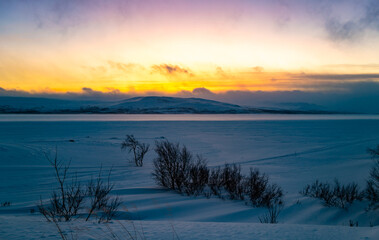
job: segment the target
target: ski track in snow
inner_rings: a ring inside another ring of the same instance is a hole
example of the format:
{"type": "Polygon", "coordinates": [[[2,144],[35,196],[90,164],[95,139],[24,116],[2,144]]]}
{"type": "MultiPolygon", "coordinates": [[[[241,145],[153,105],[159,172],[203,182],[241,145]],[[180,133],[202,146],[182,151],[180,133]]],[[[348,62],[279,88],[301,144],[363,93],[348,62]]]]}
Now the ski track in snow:
{"type": "Polygon", "coordinates": [[[322,147],[314,148],[308,150],[292,153],[290,153],[282,155],[270,157],[257,159],[247,161],[233,162],[237,164],[256,163],[264,162],[267,163],[271,161],[269,160],[274,160],[286,158],[291,157],[295,157],[308,154],[317,153],[330,150],[334,150],[339,148],[343,148],[353,146],[359,144],[372,142],[372,141],[376,139],[368,139],[337,144],[330,146],[326,146],[322,147]]]}

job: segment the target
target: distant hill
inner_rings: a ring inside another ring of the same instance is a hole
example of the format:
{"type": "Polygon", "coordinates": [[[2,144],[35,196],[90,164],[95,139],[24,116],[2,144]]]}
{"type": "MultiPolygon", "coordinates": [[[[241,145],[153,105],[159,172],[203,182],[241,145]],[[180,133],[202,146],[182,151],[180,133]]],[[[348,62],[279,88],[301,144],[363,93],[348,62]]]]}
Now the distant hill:
{"type": "Polygon", "coordinates": [[[0,113],[50,113],[68,110],[69,111],[73,110],[74,111],[78,111],[81,107],[92,106],[96,106],[98,102],[88,101],[81,101],[67,100],[44,98],[22,97],[0,97],[0,113]]]}
{"type": "Polygon", "coordinates": [[[137,97],[125,100],[118,103],[114,105],[109,106],[109,108],[113,109],[135,111],[153,112],[164,113],[168,112],[171,113],[183,113],[181,112],[198,113],[205,112],[209,113],[214,112],[214,113],[237,112],[245,112],[246,108],[236,105],[221,102],[198,98],[185,98],[163,97],[159,97],[153,96],[151,97],[137,97]]]}
{"type": "Polygon", "coordinates": [[[330,113],[325,111],[311,110],[313,111],[301,110],[294,110],[271,108],[255,108],[247,107],[216,101],[198,98],[182,98],[154,96],[137,97],[115,102],[78,101],[42,98],[8,97],[0,97],[0,113],[118,113],[141,114],[164,114],[187,113],[210,114],[232,113],[236,114],[257,113],[330,113]]]}

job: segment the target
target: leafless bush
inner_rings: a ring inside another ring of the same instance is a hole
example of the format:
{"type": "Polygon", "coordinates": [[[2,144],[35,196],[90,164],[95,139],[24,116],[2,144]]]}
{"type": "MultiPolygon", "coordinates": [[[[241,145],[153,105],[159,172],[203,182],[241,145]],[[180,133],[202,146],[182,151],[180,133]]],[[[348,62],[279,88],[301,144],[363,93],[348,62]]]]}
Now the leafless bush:
{"type": "Polygon", "coordinates": [[[243,183],[244,177],[241,173],[241,169],[240,165],[232,164],[226,164],[222,170],[221,171],[221,182],[224,188],[228,193],[229,194],[229,198],[233,200],[234,199],[243,200],[244,198],[244,187],[243,183]]]}
{"type": "Polygon", "coordinates": [[[250,175],[246,178],[245,182],[246,186],[247,186],[246,191],[251,202],[253,206],[261,206],[262,204],[262,197],[264,193],[266,190],[268,183],[268,177],[264,174],[260,174],[259,170],[257,169],[252,169],[251,167],[250,171],[250,175]]]}
{"type": "Polygon", "coordinates": [[[181,147],[178,143],[172,143],[166,140],[164,141],[156,142],[156,146],[155,151],[158,156],[154,161],[154,168],[153,176],[158,184],[164,187],[166,187],[179,192],[183,192],[185,186],[189,178],[190,170],[193,161],[192,155],[185,146],[181,147]]]}
{"type": "Polygon", "coordinates": [[[262,207],[270,207],[275,205],[279,205],[281,206],[284,204],[283,199],[283,191],[281,187],[276,184],[269,184],[265,190],[261,198],[260,205],[257,206],[262,207]]]}
{"type": "Polygon", "coordinates": [[[281,188],[275,184],[269,184],[269,178],[264,174],[260,174],[259,170],[255,169],[250,169],[250,175],[246,176],[242,174],[240,166],[235,164],[227,164],[222,168],[216,168],[211,171],[208,183],[212,193],[217,196],[222,197],[223,190],[227,192],[230,199],[244,200],[247,196],[254,207],[268,207],[275,204],[283,204],[282,199],[283,193],[281,188]]]}
{"type": "Polygon", "coordinates": [[[128,150],[129,153],[133,152],[134,163],[135,161],[136,166],[143,166],[143,160],[146,153],[148,152],[149,148],[149,144],[141,143],[137,140],[135,138],[133,135],[126,135],[126,139],[121,143],[121,149],[124,150],[128,150]]]}
{"type": "Polygon", "coordinates": [[[369,200],[370,204],[369,205],[369,209],[371,209],[375,210],[379,208],[379,189],[378,191],[379,185],[377,184],[375,184],[375,182],[371,180],[368,180],[367,183],[365,194],[366,199],[369,200]]]}
{"type": "Polygon", "coordinates": [[[108,222],[116,216],[118,207],[120,206],[122,202],[121,201],[118,197],[116,197],[112,199],[105,204],[102,209],[103,211],[103,213],[99,220],[100,221],[108,222]]]}
{"type": "Polygon", "coordinates": [[[282,205],[283,203],[282,196],[283,198],[283,191],[278,185],[274,184],[269,184],[269,178],[265,174],[261,174],[258,169],[250,168],[250,174],[245,180],[245,190],[253,206],[260,207],[267,207],[269,208],[276,205],[282,205]]]}
{"type": "Polygon", "coordinates": [[[323,183],[318,181],[320,180],[316,180],[313,184],[307,184],[300,193],[305,196],[316,198],[323,200],[325,206],[332,206],[333,204],[333,192],[329,183],[323,183]]]}
{"type": "Polygon", "coordinates": [[[333,191],[334,201],[334,206],[346,209],[356,200],[360,201],[363,199],[363,195],[358,186],[357,183],[350,183],[346,185],[341,185],[338,180],[335,180],[335,183],[333,191]]]}
{"type": "Polygon", "coordinates": [[[283,191],[277,184],[269,184],[269,180],[266,175],[260,174],[258,170],[251,169],[249,177],[242,174],[240,165],[234,164],[226,164],[221,168],[219,167],[209,170],[204,160],[200,157],[194,162],[192,155],[185,146],[181,147],[178,143],[171,143],[167,141],[156,142],[156,146],[155,151],[158,156],[154,161],[154,169],[153,176],[159,185],[183,193],[190,195],[198,195],[203,193],[208,199],[212,194],[223,199],[228,198],[234,200],[244,200],[247,196],[254,207],[265,207],[269,208],[278,205],[282,206],[283,191]],[[205,188],[208,190],[204,193],[205,188]]]}
{"type": "Polygon", "coordinates": [[[110,181],[111,169],[109,172],[106,182],[104,182],[101,169],[100,168],[99,174],[96,180],[91,179],[87,186],[87,192],[88,196],[90,199],[90,205],[89,212],[86,219],[87,222],[90,217],[95,211],[100,210],[106,209],[109,205],[110,198],[109,194],[113,188],[115,184],[111,184],[110,181]]]}
{"type": "Polygon", "coordinates": [[[0,202],[0,207],[7,207],[11,206],[11,202],[7,201],[3,202],[0,202]]]}
{"type": "Polygon", "coordinates": [[[379,145],[374,149],[368,149],[368,151],[371,155],[374,161],[374,164],[370,170],[369,180],[368,178],[367,183],[367,184],[365,192],[365,196],[367,200],[369,200],[370,204],[369,205],[369,209],[373,209],[374,210],[379,209],[379,145]]]}
{"type": "Polygon", "coordinates": [[[350,219],[349,222],[349,226],[352,227],[358,227],[359,226],[358,221],[354,221],[350,219]]]}
{"type": "Polygon", "coordinates": [[[274,224],[278,223],[278,217],[281,211],[282,207],[282,205],[281,205],[275,204],[277,205],[273,205],[269,207],[268,208],[268,212],[263,215],[264,216],[259,217],[260,222],[263,223],[267,223],[274,224]]]}
{"type": "Polygon", "coordinates": [[[232,164],[225,164],[225,166],[221,168],[220,167],[212,169],[209,178],[209,187],[212,193],[217,196],[223,198],[222,194],[225,190],[228,194],[228,199],[243,200],[245,197],[245,188],[246,188],[244,179],[246,178],[242,175],[240,165],[232,164]]]}
{"type": "Polygon", "coordinates": [[[370,148],[366,151],[372,156],[372,158],[376,159],[379,158],[379,145],[377,145],[376,148],[370,148]]]}
{"type": "Polygon", "coordinates": [[[222,187],[223,185],[221,180],[221,171],[220,167],[218,167],[213,169],[212,169],[209,176],[208,184],[212,194],[216,196],[221,196],[222,192],[222,187]]]}
{"type": "Polygon", "coordinates": [[[49,221],[55,223],[62,220],[69,221],[74,217],[78,216],[79,211],[84,205],[86,198],[89,198],[90,205],[88,214],[86,220],[87,221],[94,212],[102,209],[105,221],[109,221],[115,214],[117,208],[121,203],[118,198],[110,199],[109,193],[113,188],[113,184],[110,183],[110,177],[111,171],[109,171],[108,177],[105,183],[101,175],[102,172],[100,168],[98,177],[95,181],[91,180],[86,186],[82,187],[76,176],[72,177],[71,181],[67,182],[67,178],[69,169],[69,165],[64,165],[62,161],[58,161],[57,151],[53,160],[46,153],[45,156],[54,169],[56,179],[58,183],[58,190],[53,191],[48,203],[43,203],[42,199],[38,205],[39,212],[49,221]]]}
{"type": "Polygon", "coordinates": [[[69,170],[69,165],[64,165],[62,161],[58,161],[57,151],[53,160],[46,153],[45,155],[47,159],[54,169],[56,179],[59,186],[57,191],[53,191],[52,195],[50,199],[50,203],[47,207],[41,201],[38,207],[41,214],[43,214],[48,221],[53,221],[63,219],[68,222],[71,218],[77,215],[82,203],[85,196],[85,192],[75,176],[70,183],[66,183],[68,170],[69,170]]]}
{"type": "Polygon", "coordinates": [[[337,207],[341,208],[346,209],[356,200],[361,201],[363,198],[363,193],[359,189],[358,185],[355,182],[344,185],[341,185],[339,181],[336,179],[333,186],[327,182],[325,183],[320,182],[317,180],[311,185],[305,186],[301,193],[305,196],[316,198],[323,200],[325,206],[332,207],[337,207]]]}
{"type": "Polygon", "coordinates": [[[194,195],[196,196],[202,193],[205,187],[208,183],[209,174],[209,170],[207,166],[206,162],[202,157],[198,155],[197,157],[197,161],[191,164],[190,168],[189,169],[188,179],[186,180],[185,187],[185,192],[189,195],[194,195]]]}
{"type": "Polygon", "coordinates": [[[153,176],[158,184],[164,187],[166,187],[188,195],[197,195],[201,194],[208,183],[209,171],[206,162],[202,157],[198,155],[195,161],[192,155],[185,146],[181,146],[177,143],[172,143],[167,141],[156,142],[156,146],[155,150],[158,156],[154,161],[155,170],[154,168],[153,176]]]}

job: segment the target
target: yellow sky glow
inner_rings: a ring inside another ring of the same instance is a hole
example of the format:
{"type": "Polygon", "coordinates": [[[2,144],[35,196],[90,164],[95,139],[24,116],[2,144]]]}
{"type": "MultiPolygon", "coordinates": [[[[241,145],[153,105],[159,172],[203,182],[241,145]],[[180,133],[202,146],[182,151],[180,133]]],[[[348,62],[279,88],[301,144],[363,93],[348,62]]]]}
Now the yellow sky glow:
{"type": "MultiPolygon", "coordinates": [[[[101,91],[109,91],[114,88],[124,92],[144,93],[154,91],[171,93],[203,87],[216,92],[223,92],[231,90],[271,91],[284,90],[313,90],[320,80],[316,77],[308,78],[309,74],[367,74],[379,72],[379,44],[377,32],[368,30],[361,39],[354,41],[331,41],[326,35],[325,30],[319,21],[299,13],[286,22],[280,22],[283,9],[262,4],[255,6],[234,6],[226,2],[210,11],[203,11],[202,4],[190,6],[193,12],[187,12],[188,6],[179,3],[168,8],[164,6],[127,8],[131,15],[121,15],[113,8],[97,10],[93,9],[75,16],[73,23],[67,18],[35,24],[32,20],[23,22],[20,20],[0,25],[0,88],[40,92],[46,91],[73,92],[80,92],[83,86],[101,91]],[[272,9],[269,15],[263,12],[272,9]]],[[[378,81],[378,78],[370,76],[362,78],[349,77],[348,81],[378,81]]],[[[322,78],[323,82],[340,80],[322,78]]],[[[64,12],[60,14],[75,14],[64,12]]]]}

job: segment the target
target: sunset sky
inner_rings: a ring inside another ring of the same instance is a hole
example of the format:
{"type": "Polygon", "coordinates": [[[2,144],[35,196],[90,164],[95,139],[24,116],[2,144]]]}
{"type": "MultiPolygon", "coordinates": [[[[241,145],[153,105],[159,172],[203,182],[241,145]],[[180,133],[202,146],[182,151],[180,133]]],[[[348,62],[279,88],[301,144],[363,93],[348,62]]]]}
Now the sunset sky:
{"type": "Polygon", "coordinates": [[[168,94],[191,92],[195,89],[209,90],[213,93],[223,93],[231,91],[344,91],[345,86],[362,82],[379,82],[379,0],[260,0],[116,0],[112,1],[100,0],[18,0],[12,1],[0,0],[0,88],[4,91],[18,91],[36,93],[56,93],[93,91],[138,94],[153,92],[168,94]]]}

